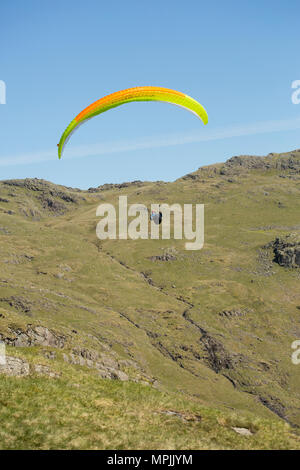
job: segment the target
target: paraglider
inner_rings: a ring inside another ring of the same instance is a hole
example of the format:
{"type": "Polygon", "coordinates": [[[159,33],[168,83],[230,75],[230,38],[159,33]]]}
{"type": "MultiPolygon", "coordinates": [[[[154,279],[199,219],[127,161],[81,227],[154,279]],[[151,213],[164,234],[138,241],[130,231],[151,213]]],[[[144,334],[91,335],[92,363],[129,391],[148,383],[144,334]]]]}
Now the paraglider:
{"type": "Polygon", "coordinates": [[[161,87],[145,86],[122,90],[106,96],[94,102],[78,114],[71,122],[62,135],[58,147],[58,156],[61,158],[65,145],[75,130],[83,123],[87,120],[110,109],[114,108],[123,104],[136,101],[160,101],[170,103],[184,108],[194,114],[203,121],[206,125],[208,121],[207,113],[203,106],[191,97],[181,92],[161,87]]]}
{"type": "Polygon", "coordinates": [[[162,213],[161,211],[157,212],[156,212],[152,210],[150,216],[150,220],[155,222],[154,223],[157,225],[160,225],[162,220],[162,213]]]}

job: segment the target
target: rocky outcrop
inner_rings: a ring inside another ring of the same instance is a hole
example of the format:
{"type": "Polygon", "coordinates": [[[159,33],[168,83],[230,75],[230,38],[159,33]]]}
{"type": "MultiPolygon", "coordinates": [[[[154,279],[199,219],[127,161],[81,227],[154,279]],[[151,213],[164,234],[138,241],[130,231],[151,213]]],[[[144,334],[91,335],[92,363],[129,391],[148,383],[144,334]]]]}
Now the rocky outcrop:
{"type": "Polygon", "coordinates": [[[280,417],[281,418],[286,420],[286,409],[284,405],[282,404],[278,398],[271,395],[267,395],[269,396],[258,396],[260,402],[274,413],[280,417]]]}
{"type": "Polygon", "coordinates": [[[233,169],[234,168],[236,169],[241,168],[249,170],[252,169],[263,169],[265,170],[271,168],[272,164],[271,162],[266,160],[266,157],[254,156],[248,156],[244,155],[246,156],[235,156],[227,160],[224,166],[223,170],[233,169]]]}
{"type": "Polygon", "coordinates": [[[71,193],[77,193],[81,191],[74,188],[68,188],[64,186],[54,184],[45,180],[36,178],[27,178],[25,179],[19,179],[3,180],[2,183],[9,186],[22,187],[28,190],[46,194],[48,194],[53,197],[57,197],[67,202],[77,202],[76,195],[71,193]]]}
{"type": "Polygon", "coordinates": [[[177,259],[176,256],[170,253],[163,253],[165,254],[150,257],[149,259],[152,261],[175,261],[177,259]]]}
{"type": "Polygon", "coordinates": [[[123,381],[128,381],[129,379],[128,375],[124,371],[120,370],[120,363],[113,358],[105,354],[100,354],[96,351],[92,351],[85,349],[73,349],[72,353],[68,355],[63,353],[63,358],[65,362],[75,365],[87,366],[88,367],[97,370],[101,378],[115,379],[123,381]]]}
{"type": "Polygon", "coordinates": [[[300,173],[300,150],[294,150],[296,151],[286,154],[274,154],[272,153],[264,157],[258,156],[250,156],[246,155],[240,156],[235,156],[226,161],[220,172],[222,174],[229,174],[237,172],[240,170],[265,170],[275,169],[281,171],[289,170],[296,173],[300,173]]]}
{"type": "Polygon", "coordinates": [[[53,213],[61,215],[66,211],[66,205],[50,196],[44,194],[39,198],[42,204],[43,208],[48,210],[53,213]]]}
{"type": "MultiPolygon", "coordinates": [[[[21,296],[10,296],[12,297],[2,298],[1,297],[0,302],[2,302],[6,303],[15,309],[15,310],[20,311],[24,313],[28,313],[31,311],[32,303],[25,298],[21,296]]],[[[12,264],[17,264],[17,262],[16,262],[12,264]]]]}
{"type": "Polygon", "coordinates": [[[292,268],[296,268],[300,267],[300,236],[297,234],[291,234],[283,238],[276,238],[274,242],[271,242],[270,246],[273,248],[274,256],[274,261],[281,266],[292,268]]]}
{"type": "Polygon", "coordinates": [[[228,318],[237,317],[242,317],[246,315],[250,312],[253,312],[253,310],[248,308],[238,308],[236,309],[227,309],[223,310],[218,313],[219,316],[228,318]]]}
{"type": "Polygon", "coordinates": [[[16,376],[21,377],[28,376],[32,373],[35,373],[39,375],[47,376],[51,378],[59,378],[60,374],[51,370],[48,366],[41,364],[34,364],[30,365],[27,361],[23,359],[18,357],[6,356],[5,364],[0,364],[0,374],[4,374],[10,376],[16,376]]]}
{"type": "MultiPolygon", "coordinates": [[[[76,347],[69,353],[65,352],[62,356],[63,360],[72,365],[77,365],[84,366],[96,370],[101,378],[104,378],[125,381],[131,380],[149,385],[150,383],[154,384],[155,380],[145,374],[138,365],[137,363],[129,359],[118,359],[116,354],[112,350],[110,354],[84,348],[76,347]],[[134,371],[129,379],[129,375],[122,369],[134,371]]],[[[45,327],[28,325],[26,331],[20,328],[16,329],[10,328],[12,334],[8,336],[0,332],[0,340],[9,346],[19,347],[42,346],[58,348],[62,349],[66,344],[67,337],[45,327]]],[[[29,372],[56,378],[61,375],[52,371],[48,366],[40,364],[34,364],[30,366],[27,362],[21,359],[12,357],[8,359],[6,365],[1,366],[0,373],[19,376],[24,375],[29,375],[29,372]]],[[[41,352],[46,359],[56,360],[57,358],[55,351],[47,350],[41,352]]]]}
{"type": "Polygon", "coordinates": [[[6,363],[1,365],[0,366],[0,373],[10,376],[28,376],[30,372],[30,368],[29,363],[22,359],[21,358],[6,356],[6,363]]]}
{"type": "Polygon", "coordinates": [[[217,373],[224,369],[233,369],[233,363],[232,358],[225,349],[221,343],[211,336],[206,332],[202,336],[200,340],[204,346],[204,347],[208,354],[208,358],[207,359],[211,368],[217,373]]]}
{"type": "Polygon", "coordinates": [[[147,375],[136,362],[130,359],[119,359],[114,351],[110,351],[110,354],[104,353],[100,353],[97,351],[84,348],[73,348],[72,352],[68,354],[66,353],[63,354],[63,360],[69,364],[76,365],[85,366],[92,369],[95,369],[101,378],[124,381],[128,381],[129,380],[147,385],[158,386],[158,381],[154,378],[147,375]]]}
{"type": "Polygon", "coordinates": [[[29,324],[26,331],[22,330],[21,328],[17,329],[10,328],[12,335],[11,337],[7,337],[3,334],[0,333],[0,339],[6,344],[12,346],[21,347],[25,347],[38,345],[45,346],[49,346],[57,348],[63,348],[66,342],[66,337],[63,335],[54,332],[45,327],[41,326],[37,326],[33,327],[29,324]]]}
{"type": "Polygon", "coordinates": [[[134,186],[139,187],[143,186],[145,183],[139,180],[134,181],[130,182],[125,182],[120,184],[116,184],[108,183],[99,186],[95,188],[92,187],[88,189],[89,194],[90,193],[94,193],[114,189],[121,189],[130,187],[134,186]]]}
{"type": "MultiPolygon", "coordinates": [[[[300,174],[300,148],[292,152],[281,154],[270,153],[268,156],[260,156],[244,155],[231,157],[223,164],[218,164],[200,167],[197,171],[186,175],[180,179],[183,180],[191,180],[204,181],[208,178],[214,178],[219,175],[230,176],[245,174],[253,170],[259,170],[264,171],[275,170],[289,173],[289,175],[300,174]]],[[[236,182],[238,181],[229,177],[228,182],[236,182]]],[[[286,175],[279,175],[286,178],[286,175]]]]}
{"type": "Polygon", "coordinates": [[[22,200],[22,204],[19,208],[20,212],[27,217],[31,217],[35,220],[40,220],[44,212],[56,216],[62,215],[73,205],[78,203],[80,199],[85,199],[83,195],[79,195],[80,190],[54,184],[43,179],[31,178],[22,179],[5,180],[1,183],[6,186],[21,188],[25,188],[29,192],[32,197],[26,202],[22,200]]]}

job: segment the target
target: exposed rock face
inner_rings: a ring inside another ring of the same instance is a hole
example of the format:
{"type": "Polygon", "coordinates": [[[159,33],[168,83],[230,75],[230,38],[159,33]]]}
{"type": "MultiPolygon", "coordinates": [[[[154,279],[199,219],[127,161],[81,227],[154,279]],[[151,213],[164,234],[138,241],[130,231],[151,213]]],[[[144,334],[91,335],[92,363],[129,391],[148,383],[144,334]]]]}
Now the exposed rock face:
{"type": "Polygon", "coordinates": [[[79,196],[80,190],[54,184],[42,179],[32,178],[27,178],[23,180],[16,179],[14,180],[6,180],[1,182],[5,185],[13,187],[21,187],[32,192],[33,197],[29,206],[25,202],[20,208],[20,212],[27,217],[31,217],[35,220],[39,220],[45,212],[54,216],[58,216],[63,214],[73,205],[78,203],[80,199],[84,199],[84,197],[80,195],[79,196]]]}
{"type": "Polygon", "coordinates": [[[117,361],[111,357],[104,354],[99,355],[98,351],[92,351],[85,349],[73,349],[73,353],[69,355],[63,354],[64,361],[69,363],[88,367],[97,370],[102,378],[115,379],[123,381],[128,381],[129,379],[128,375],[120,369],[120,365],[118,361],[117,361]]]}
{"type": "Polygon", "coordinates": [[[212,369],[218,374],[222,369],[229,369],[233,368],[232,359],[221,343],[205,332],[201,338],[201,342],[202,342],[208,354],[208,361],[212,369]]]}
{"type": "Polygon", "coordinates": [[[30,372],[30,370],[29,363],[24,360],[23,359],[14,357],[6,356],[6,364],[2,365],[0,365],[0,373],[2,373],[11,376],[28,376],[30,372]]]}
{"type": "Polygon", "coordinates": [[[0,339],[8,345],[20,347],[24,347],[36,345],[56,347],[57,348],[63,348],[66,341],[66,337],[62,335],[55,333],[47,328],[42,326],[38,326],[34,327],[29,326],[25,332],[21,329],[15,330],[10,329],[15,337],[4,337],[4,335],[0,334],[0,339]]]}
{"type": "MultiPolygon", "coordinates": [[[[73,348],[70,354],[63,353],[63,357],[64,361],[70,364],[75,365],[85,366],[96,370],[101,378],[113,379],[123,381],[129,381],[129,376],[122,369],[127,367],[135,369],[139,371],[139,378],[133,380],[148,384],[155,382],[152,378],[141,372],[139,367],[134,361],[128,360],[118,360],[110,355],[93,350],[78,348],[73,348]]],[[[60,348],[63,349],[66,343],[66,336],[54,332],[43,326],[34,326],[28,325],[26,331],[19,329],[10,329],[13,334],[11,337],[6,336],[0,332],[0,340],[10,346],[20,347],[41,346],[60,348]]],[[[48,366],[40,364],[33,364],[30,366],[27,362],[15,357],[8,357],[6,364],[0,367],[0,373],[19,376],[28,375],[32,373],[49,376],[51,378],[58,378],[60,374],[52,371],[48,366]]],[[[44,350],[43,355],[48,359],[56,360],[56,353],[53,351],[44,350]]]]}
{"type": "MultiPolygon", "coordinates": [[[[21,296],[12,296],[8,298],[2,298],[1,297],[0,302],[4,302],[6,303],[18,311],[20,311],[26,313],[30,313],[32,304],[28,300],[21,296]]],[[[16,262],[13,264],[17,264],[16,262]]]]}
{"type": "Polygon", "coordinates": [[[231,168],[237,168],[241,167],[245,169],[268,169],[271,167],[271,163],[267,161],[266,161],[265,157],[253,156],[235,156],[226,161],[225,165],[226,169],[231,168]]]}
{"type": "Polygon", "coordinates": [[[252,309],[248,309],[247,308],[243,309],[236,309],[222,310],[222,311],[218,313],[221,317],[231,318],[232,317],[241,317],[246,315],[247,313],[252,311],[252,309]]]}
{"type": "Polygon", "coordinates": [[[42,179],[32,178],[27,178],[25,179],[3,180],[2,183],[9,186],[23,187],[30,190],[42,193],[47,194],[53,197],[57,197],[67,202],[71,202],[76,203],[77,201],[76,195],[73,193],[81,191],[73,188],[68,188],[64,186],[59,186],[47,181],[42,179]]]}
{"type": "Polygon", "coordinates": [[[66,208],[65,204],[61,203],[63,202],[58,201],[51,197],[44,194],[40,197],[40,199],[41,201],[44,209],[48,209],[50,211],[54,213],[62,214],[65,212],[66,208]]]}
{"type": "Polygon", "coordinates": [[[286,419],[286,409],[284,405],[282,404],[278,398],[271,395],[264,397],[260,396],[258,397],[261,403],[269,409],[280,417],[284,419],[286,419]]]}
{"type": "Polygon", "coordinates": [[[284,238],[276,238],[274,242],[271,244],[273,248],[274,254],[274,261],[278,263],[279,265],[287,267],[295,268],[300,267],[300,236],[297,234],[291,234],[284,238]]]}
{"type": "Polygon", "coordinates": [[[17,376],[22,377],[30,375],[31,372],[34,372],[39,375],[43,375],[47,376],[51,378],[59,378],[60,374],[52,371],[49,367],[41,364],[37,364],[31,365],[26,361],[20,358],[10,356],[6,356],[6,363],[1,365],[0,366],[0,374],[4,374],[10,376],[17,376]]]}
{"type": "MultiPolygon", "coordinates": [[[[229,159],[223,164],[218,164],[211,166],[207,166],[201,167],[195,172],[188,174],[181,178],[183,180],[201,180],[201,178],[213,178],[219,175],[229,176],[245,174],[252,170],[258,170],[267,171],[272,170],[286,171],[291,174],[299,174],[300,170],[300,148],[291,153],[285,154],[277,154],[271,153],[266,156],[253,156],[249,155],[235,156],[229,159]]],[[[229,178],[227,182],[235,182],[236,180],[229,178]]],[[[285,175],[280,175],[283,177],[288,177],[285,175]]]]}
{"type": "Polygon", "coordinates": [[[295,172],[300,172],[300,151],[298,150],[294,152],[287,155],[287,154],[278,155],[274,154],[270,154],[264,157],[256,156],[235,156],[226,161],[222,170],[221,169],[221,173],[226,174],[232,170],[236,170],[240,169],[249,170],[253,169],[256,170],[268,170],[272,169],[283,170],[291,170],[295,172]]]}
{"type": "Polygon", "coordinates": [[[88,191],[90,193],[100,192],[102,191],[114,189],[121,189],[134,186],[139,187],[143,186],[145,183],[139,180],[135,180],[137,181],[127,182],[126,182],[119,184],[109,184],[109,183],[99,186],[95,188],[89,188],[88,191]]]}

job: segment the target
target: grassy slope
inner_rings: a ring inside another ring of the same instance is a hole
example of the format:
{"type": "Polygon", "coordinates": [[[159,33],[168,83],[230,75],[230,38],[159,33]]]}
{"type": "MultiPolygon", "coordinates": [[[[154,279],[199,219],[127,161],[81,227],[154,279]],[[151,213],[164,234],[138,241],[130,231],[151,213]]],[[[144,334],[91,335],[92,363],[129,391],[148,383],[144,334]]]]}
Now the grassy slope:
{"type": "MultiPolygon", "coordinates": [[[[0,447],[7,448],[186,448],[300,448],[298,438],[284,420],[300,426],[299,376],[297,367],[291,363],[291,342],[300,338],[299,314],[300,296],[298,271],[286,269],[272,263],[272,254],[264,246],[276,236],[298,230],[300,176],[294,169],[275,168],[279,156],[272,156],[270,168],[252,169],[229,164],[207,167],[173,183],[145,183],[90,192],[77,191],[37,181],[0,183],[0,315],[0,333],[9,338],[18,327],[25,331],[29,324],[45,326],[67,338],[63,351],[47,347],[8,347],[8,355],[25,358],[31,364],[43,364],[60,373],[60,378],[39,377],[35,374],[22,378],[0,376],[2,429],[0,435],[0,447]],[[186,251],[182,240],[98,241],[95,235],[96,218],[95,209],[100,202],[116,202],[120,194],[127,195],[130,202],[150,204],[154,202],[205,203],[205,247],[197,252],[186,251]],[[106,353],[119,360],[133,360],[137,367],[126,364],[123,368],[132,381],[126,383],[98,378],[96,370],[64,363],[62,354],[79,347],[106,353]],[[175,261],[153,261],[149,258],[171,250],[177,256],[175,261]],[[241,425],[256,432],[250,437],[239,436],[230,427],[241,425]],[[189,418],[162,414],[160,410],[178,410],[189,418]],[[46,359],[45,350],[57,352],[55,360],[46,359]],[[223,310],[230,311],[231,315],[224,316],[223,310]],[[140,382],[155,383],[149,387],[140,382]],[[199,422],[194,415],[202,415],[199,422]]],[[[294,153],[293,160],[300,161],[300,153],[294,153]]]]}

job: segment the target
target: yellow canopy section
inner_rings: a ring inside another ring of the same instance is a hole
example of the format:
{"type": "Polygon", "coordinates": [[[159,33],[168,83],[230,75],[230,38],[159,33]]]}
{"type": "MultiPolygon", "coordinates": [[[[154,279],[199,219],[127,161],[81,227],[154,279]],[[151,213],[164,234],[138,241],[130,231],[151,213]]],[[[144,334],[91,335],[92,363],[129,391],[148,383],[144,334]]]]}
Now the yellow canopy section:
{"type": "Polygon", "coordinates": [[[106,96],[94,102],[78,114],[71,122],[62,135],[58,147],[58,156],[61,158],[63,150],[67,142],[75,130],[84,122],[92,117],[102,113],[108,110],[126,103],[137,101],[160,101],[170,103],[181,107],[191,112],[201,119],[205,125],[208,121],[207,112],[201,104],[186,94],[170,89],[160,87],[146,86],[122,90],[106,96]]]}

